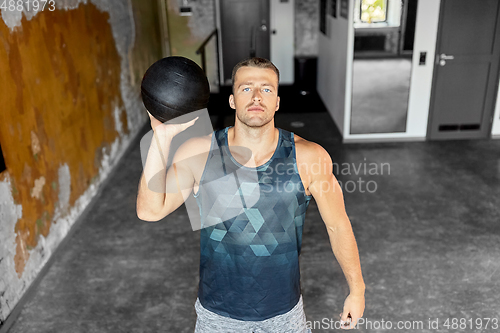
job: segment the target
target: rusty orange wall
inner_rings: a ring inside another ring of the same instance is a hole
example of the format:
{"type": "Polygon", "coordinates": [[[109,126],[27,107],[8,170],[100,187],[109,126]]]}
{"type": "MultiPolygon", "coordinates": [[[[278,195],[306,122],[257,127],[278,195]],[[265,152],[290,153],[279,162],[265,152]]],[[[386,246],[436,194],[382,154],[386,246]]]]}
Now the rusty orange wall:
{"type": "Polygon", "coordinates": [[[52,224],[57,225],[59,219],[71,219],[69,226],[76,219],[73,213],[80,213],[89,200],[88,196],[97,193],[88,189],[99,184],[118,159],[119,153],[124,151],[147,117],[140,100],[140,81],[145,70],[161,56],[160,37],[156,1],[132,1],[131,6],[124,0],[122,8],[132,9],[113,14],[115,19],[110,20],[110,14],[91,3],[81,3],[75,8],[59,8],[54,11],[45,10],[26,20],[25,14],[17,27],[9,27],[0,18],[0,141],[7,169],[0,174],[0,306],[0,324],[49,258],[40,259],[40,253],[51,253],[52,249],[44,249],[45,243],[40,243],[41,238],[53,237],[51,243],[59,243],[66,230],[59,230],[55,236],[50,234],[52,224]],[[116,37],[123,29],[109,22],[121,22],[130,29],[127,37],[131,45],[120,44],[116,37]],[[34,249],[37,249],[37,261],[27,266],[34,249]],[[61,170],[68,170],[67,178],[61,177],[61,170]],[[65,194],[67,202],[60,203],[65,194]],[[15,227],[9,229],[10,220],[15,227]],[[66,193],[60,193],[66,187],[66,193]]]}
{"type": "Polygon", "coordinates": [[[101,148],[108,146],[115,140],[117,133],[114,128],[112,111],[116,107],[123,108],[119,89],[120,77],[120,60],[116,50],[108,20],[108,15],[99,11],[92,5],[80,5],[77,9],[68,11],[44,11],[28,22],[24,19],[22,28],[10,33],[5,25],[0,25],[0,64],[0,89],[4,95],[0,117],[0,141],[11,180],[14,202],[23,206],[23,216],[16,224],[17,242],[15,262],[18,275],[22,274],[30,249],[37,245],[38,235],[47,236],[58,198],[58,167],[63,164],[68,164],[71,175],[70,207],[82,195],[99,171],[101,148]]]}

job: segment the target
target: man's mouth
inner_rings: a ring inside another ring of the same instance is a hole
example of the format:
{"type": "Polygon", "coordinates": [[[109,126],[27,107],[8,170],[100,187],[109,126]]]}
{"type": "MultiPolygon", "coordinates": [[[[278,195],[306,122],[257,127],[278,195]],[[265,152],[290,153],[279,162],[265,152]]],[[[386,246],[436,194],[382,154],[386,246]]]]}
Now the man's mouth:
{"type": "Polygon", "coordinates": [[[262,107],[258,106],[252,106],[248,108],[248,111],[259,111],[261,112],[265,110],[262,107]]]}

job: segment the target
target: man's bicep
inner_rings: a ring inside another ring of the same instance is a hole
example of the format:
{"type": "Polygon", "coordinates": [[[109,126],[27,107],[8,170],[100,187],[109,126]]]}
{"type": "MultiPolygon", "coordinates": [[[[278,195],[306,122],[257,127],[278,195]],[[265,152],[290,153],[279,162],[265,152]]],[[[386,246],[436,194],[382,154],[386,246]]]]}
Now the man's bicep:
{"type": "Polygon", "coordinates": [[[189,165],[184,161],[179,161],[173,163],[171,167],[168,170],[166,180],[166,190],[167,194],[174,193],[183,193],[186,191],[191,191],[194,185],[194,177],[191,169],[189,165]]]}
{"type": "Polygon", "coordinates": [[[167,172],[166,179],[166,186],[165,207],[167,211],[167,214],[175,210],[184,203],[185,199],[189,196],[192,190],[194,183],[194,179],[191,170],[181,161],[171,165],[167,172]]]}
{"type": "Polygon", "coordinates": [[[162,218],[168,215],[174,211],[180,206],[184,203],[185,198],[189,193],[180,190],[179,181],[175,174],[174,166],[171,166],[167,172],[166,181],[166,188],[165,199],[161,213],[162,218]]]}
{"type": "Polygon", "coordinates": [[[342,189],[333,174],[325,174],[314,178],[315,178],[310,185],[309,189],[317,204],[321,216],[324,222],[327,227],[335,228],[338,224],[348,220],[345,208],[342,189]]]}
{"type": "Polygon", "coordinates": [[[201,179],[201,174],[205,165],[209,151],[210,145],[207,146],[207,141],[200,138],[196,138],[187,142],[180,147],[173,158],[172,166],[169,171],[171,173],[170,177],[171,179],[168,184],[174,191],[189,191],[189,193],[192,191],[197,179],[201,179]]]}

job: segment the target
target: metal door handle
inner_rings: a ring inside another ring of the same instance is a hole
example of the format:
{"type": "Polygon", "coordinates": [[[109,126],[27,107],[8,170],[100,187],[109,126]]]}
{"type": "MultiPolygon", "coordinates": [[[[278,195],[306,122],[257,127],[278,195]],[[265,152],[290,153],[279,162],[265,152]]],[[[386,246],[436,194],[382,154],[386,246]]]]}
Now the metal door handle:
{"type": "Polygon", "coordinates": [[[262,24],[260,28],[262,32],[263,30],[264,32],[267,31],[267,26],[264,24],[262,24]]]}
{"type": "Polygon", "coordinates": [[[454,58],[454,56],[452,55],[447,55],[443,53],[443,54],[440,55],[440,60],[453,60],[454,58]]]}

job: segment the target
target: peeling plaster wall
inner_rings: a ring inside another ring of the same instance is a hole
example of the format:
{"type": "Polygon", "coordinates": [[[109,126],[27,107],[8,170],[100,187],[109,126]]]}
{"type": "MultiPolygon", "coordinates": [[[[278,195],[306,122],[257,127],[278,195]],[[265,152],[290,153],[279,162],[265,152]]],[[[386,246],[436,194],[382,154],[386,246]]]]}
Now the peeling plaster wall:
{"type": "Polygon", "coordinates": [[[7,169],[0,174],[0,325],[8,315],[93,197],[134,137],[147,120],[147,115],[141,101],[139,88],[142,75],[149,65],[161,57],[156,1],[144,2],[137,0],[100,0],[84,1],[58,0],[54,11],[21,12],[2,10],[0,22],[0,86],[2,105],[0,116],[0,139],[7,169]]]}

